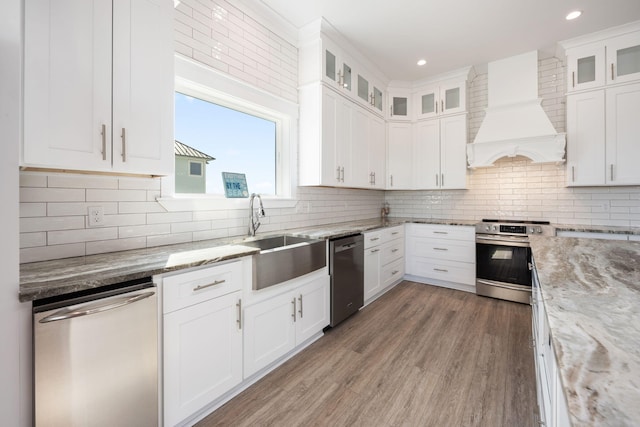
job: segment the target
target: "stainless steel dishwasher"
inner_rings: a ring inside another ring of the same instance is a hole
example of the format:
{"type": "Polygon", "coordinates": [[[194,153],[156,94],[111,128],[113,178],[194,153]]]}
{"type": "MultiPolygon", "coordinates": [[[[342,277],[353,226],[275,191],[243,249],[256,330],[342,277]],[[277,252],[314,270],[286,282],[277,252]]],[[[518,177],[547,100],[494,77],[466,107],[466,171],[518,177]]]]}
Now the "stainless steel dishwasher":
{"type": "Polygon", "coordinates": [[[357,311],[363,306],[364,298],[364,238],[362,234],[359,234],[330,240],[329,253],[330,259],[329,263],[331,278],[331,313],[330,326],[335,326],[357,311]]]}
{"type": "Polygon", "coordinates": [[[81,291],[67,296],[49,298],[34,302],[33,313],[35,426],[158,426],[158,326],[156,289],[149,277],[103,288],[93,291],[81,291]]]}

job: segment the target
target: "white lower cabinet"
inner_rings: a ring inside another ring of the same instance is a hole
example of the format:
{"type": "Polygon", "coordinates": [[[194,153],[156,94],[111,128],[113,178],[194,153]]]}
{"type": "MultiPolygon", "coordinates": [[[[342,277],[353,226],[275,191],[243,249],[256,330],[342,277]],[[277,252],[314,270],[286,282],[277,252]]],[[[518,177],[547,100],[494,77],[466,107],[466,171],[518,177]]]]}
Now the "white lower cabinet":
{"type": "Polygon", "coordinates": [[[551,338],[551,333],[536,273],[534,268],[533,278],[532,301],[532,328],[538,407],[538,411],[535,415],[535,421],[540,425],[544,425],[548,427],[571,427],[570,417],[551,338]]]}
{"type": "Polygon", "coordinates": [[[392,286],[400,282],[404,275],[404,225],[375,230],[364,233],[365,245],[364,268],[364,302],[367,304],[373,301],[392,286]]]}
{"type": "Polygon", "coordinates": [[[217,398],[242,382],[242,321],[241,317],[242,277],[242,263],[238,261],[163,278],[163,373],[164,425],[172,426],[180,423],[204,408],[217,398]]]}
{"type": "Polygon", "coordinates": [[[476,272],[475,259],[475,228],[468,226],[455,226],[435,224],[407,224],[406,234],[405,267],[406,276],[412,280],[471,292],[475,292],[475,276],[476,272]]]}
{"type": "Polygon", "coordinates": [[[246,307],[244,311],[244,377],[247,378],[280,358],[300,344],[322,331],[329,323],[330,310],[329,305],[329,275],[323,275],[310,280],[303,281],[292,290],[246,307]]]}

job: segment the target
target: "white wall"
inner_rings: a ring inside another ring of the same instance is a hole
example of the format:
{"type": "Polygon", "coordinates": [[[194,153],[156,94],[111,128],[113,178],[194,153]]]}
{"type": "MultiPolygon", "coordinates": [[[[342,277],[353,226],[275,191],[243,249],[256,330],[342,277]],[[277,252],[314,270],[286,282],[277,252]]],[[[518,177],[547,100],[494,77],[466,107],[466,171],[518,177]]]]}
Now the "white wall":
{"type": "MultiPolygon", "coordinates": [[[[494,167],[471,170],[468,174],[468,190],[442,191],[386,192],[385,199],[391,206],[391,216],[397,216],[479,220],[483,218],[508,218],[550,221],[559,224],[640,227],[640,186],[569,188],[565,187],[566,166],[551,164],[534,165],[525,157],[499,159],[494,167]]],[[[554,57],[539,61],[539,96],[543,98],[543,107],[558,132],[565,132],[565,69],[561,61],[554,57]]],[[[471,82],[469,96],[470,101],[469,142],[473,141],[482,120],[487,103],[487,74],[480,74],[471,82]]]]}
{"type": "Polygon", "coordinates": [[[18,250],[18,168],[21,108],[20,104],[21,78],[21,0],[8,0],[3,2],[0,18],[0,51],[2,55],[0,62],[0,135],[2,135],[2,156],[0,156],[0,196],[3,202],[0,212],[0,223],[3,227],[0,244],[0,316],[0,424],[7,426],[31,426],[31,383],[30,304],[19,304],[17,296],[19,279],[18,250]]]}

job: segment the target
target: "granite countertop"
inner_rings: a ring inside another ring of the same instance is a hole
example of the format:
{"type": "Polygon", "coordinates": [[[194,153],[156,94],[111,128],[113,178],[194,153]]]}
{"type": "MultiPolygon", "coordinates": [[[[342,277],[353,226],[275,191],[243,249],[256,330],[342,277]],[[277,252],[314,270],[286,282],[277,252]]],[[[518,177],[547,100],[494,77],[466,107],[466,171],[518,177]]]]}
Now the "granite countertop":
{"type": "Polygon", "coordinates": [[[558,224],[554,224],[555,231],[563,231],[586,232],[602,233],[615,234],[623,234],[640,235],[640,227],[632,227],[610,226],[588,225],[574,225],[558,224]]]}
{"type": "MultiPolygon", "coordinates": [[[[24,302],[105,286],[121,282],[169,272],[181,269],[209,264],[255,254],[259,249],[242,245],[242,236],[228,239],[220,239],[101,254],[22,264],[21,269],[19,300],[24,302]]],[[[430,223],[457,225],[474,225],[475,221],[446,220],[411,218],[387,218],[386,222],[376,219],[326,225],[287,230],[273,233],[260,233],[258,237],[281,234],[320,239],[337,238],[374,229],[399,225],[409,222],[430,223]]]]}
{"type": "Polygon", "coordinates": [[[551,332],[552,340],[573,426],[594,425],[631,426],[640,423],[640,315],[640,242],[600,240],[580,238],[530,236],[530,241],[551,332]]]}

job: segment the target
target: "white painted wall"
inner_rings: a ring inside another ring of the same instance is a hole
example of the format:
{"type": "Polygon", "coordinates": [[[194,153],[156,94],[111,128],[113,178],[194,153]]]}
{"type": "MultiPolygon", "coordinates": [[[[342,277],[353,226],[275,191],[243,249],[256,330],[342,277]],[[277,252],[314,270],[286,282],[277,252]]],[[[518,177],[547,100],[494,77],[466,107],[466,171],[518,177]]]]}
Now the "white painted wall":
{"type": "Polygon", "coordinates": [[[21,105],[21,0],[5,0],[0,15],[0,49],[2,56],[0,63],[0,135],[2,135],[2,156],[0,156],[0,196],[3,202],[0,212],[0,223],[3,227],[0,242],[0,356],[0,424],[7,426],[31,426],[31,383],[30,304],[19,304],[17,296],[19,279],[18,248],[18,169],[21,105]]]}

